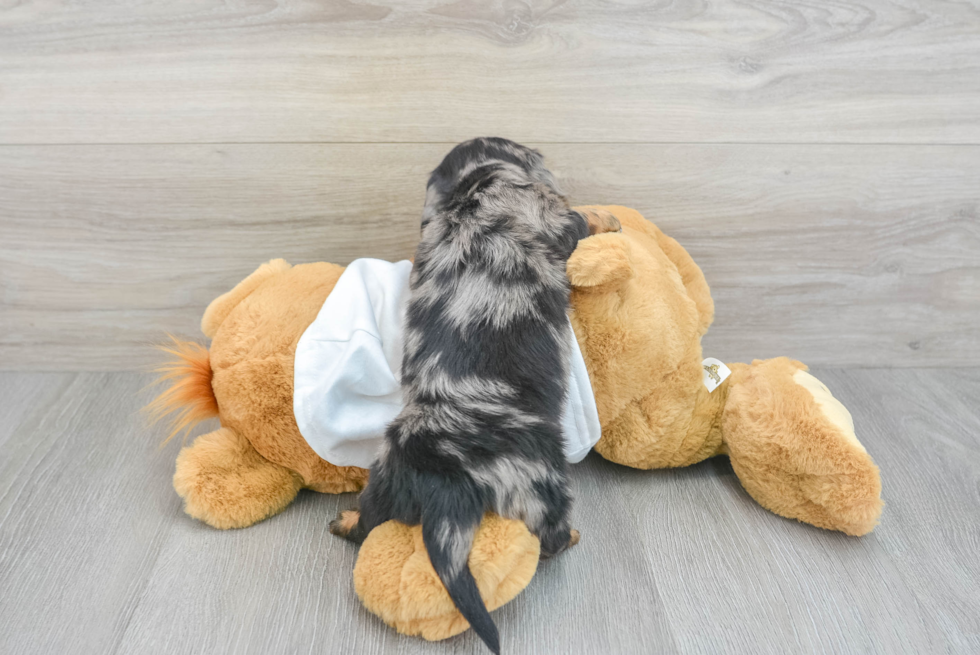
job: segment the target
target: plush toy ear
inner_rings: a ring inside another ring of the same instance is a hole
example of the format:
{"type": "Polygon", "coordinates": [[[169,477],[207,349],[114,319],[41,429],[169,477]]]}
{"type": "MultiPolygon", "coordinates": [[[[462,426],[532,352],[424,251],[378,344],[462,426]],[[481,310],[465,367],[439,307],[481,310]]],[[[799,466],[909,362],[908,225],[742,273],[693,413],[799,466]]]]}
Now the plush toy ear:
{"type": "Polygon", "coordinates": [[[633,276],[633,269],[630,257],[630,246],[628,240],[620,233],[604,233],[581,240],[566,264],[566,275],[574,288],[594,288],[609,285],[618,286],[633,276]]]}
{"type": "Polygon", "coordinates": [[[233,309],[264,282],[275,275],[291,268],[290,264],[283,259],[275,259],[263,264],[233,288],[212,301],[207,307],[202,318],[201,328],[206,337],[213,337],[217,330],[233,309]]]}

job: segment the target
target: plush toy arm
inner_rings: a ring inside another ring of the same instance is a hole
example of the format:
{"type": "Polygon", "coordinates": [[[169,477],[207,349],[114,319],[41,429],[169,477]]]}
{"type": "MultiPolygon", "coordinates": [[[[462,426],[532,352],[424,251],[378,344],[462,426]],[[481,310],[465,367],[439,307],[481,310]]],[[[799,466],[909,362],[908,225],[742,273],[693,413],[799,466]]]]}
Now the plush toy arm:
{"type": "Polygon", "coordinates": [[[620,285],[633,277],[633,268],[630,258],[630,243],[620,233],[604,233],[581,240],[566,264],[566,273],[572,286],[584,290],[603,288],[608,289],[608,285],[620,285]]]}

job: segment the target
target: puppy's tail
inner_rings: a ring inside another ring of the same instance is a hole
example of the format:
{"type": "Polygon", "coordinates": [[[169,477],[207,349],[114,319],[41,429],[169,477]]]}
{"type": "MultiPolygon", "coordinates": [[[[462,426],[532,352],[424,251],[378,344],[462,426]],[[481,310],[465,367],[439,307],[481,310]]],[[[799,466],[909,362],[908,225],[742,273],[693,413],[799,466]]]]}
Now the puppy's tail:
{"type": "Polygon", "coordinates": [[[469,481],[433,479],[429,487],[431,492],[424,502],[422,516],[422,528],[423,540],[431,562],[457,608],[477,634],[495,655],[499,655],[500,649],[498,631],[483,601],[468,565],[468,561],[475,533],[481,521],[484,507],[476,490],[469,481]]]}
{"type": "Polygon", "coordinates": [[[153,424],[170,415],[170,433],[164,443],[168,442],[181,431],[187,432],[200,422],[218,415],[218,407],[211,384],[212,376],[208,350],[201,344],[179,340],[169,334],[172,343],[157,347],[172,358],[152,371],[158,375],[157,384],[163,383],[168,386],[144,408],[153,424]]]}

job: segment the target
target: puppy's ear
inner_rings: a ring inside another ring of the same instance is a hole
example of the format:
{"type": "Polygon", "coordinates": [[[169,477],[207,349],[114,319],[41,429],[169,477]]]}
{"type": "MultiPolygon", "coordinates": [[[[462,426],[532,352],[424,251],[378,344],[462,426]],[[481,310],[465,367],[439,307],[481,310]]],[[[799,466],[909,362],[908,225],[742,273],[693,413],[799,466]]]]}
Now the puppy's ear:
{"type": "Polygon", "coordinates": [[[566,274],[572,286],[581,289],[613,289],[632,278],[634,273],[630,257],[630,245],[627,239],[618,233],[604,233],[581,240],[566,264],[566,274]]]}

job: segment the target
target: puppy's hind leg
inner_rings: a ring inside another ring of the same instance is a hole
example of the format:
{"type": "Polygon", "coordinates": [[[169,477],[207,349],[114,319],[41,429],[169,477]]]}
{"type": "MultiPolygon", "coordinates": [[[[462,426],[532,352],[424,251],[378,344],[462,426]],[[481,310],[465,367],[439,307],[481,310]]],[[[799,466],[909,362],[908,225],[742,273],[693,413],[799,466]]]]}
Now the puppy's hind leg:
{"type": "Polygon", "coordinates": [[[330,522],[329,527],[331,533],[359,544],[363,542],[369,533],[378,525],[394,517],[393,512],[393,506],[388,492],[389,486],[378,468],[372,467],[368,485],[360,497],[360,509],[341,511],[337,518],[330,522]]]}
{"type": "Polygon", "coordinates": [[[541,545],[541,558],[546,559],[555,556],[577,544],[580,540],[580,534],[578,530],[570,529],[566,522],[563,527],[547,527],[541,531],[539,538],[541,545]]]}
{"type": "Polygon", "coordinates": [[[537,529],[531,529],[539,538],[541,545],[541,558],[547,558],[552,557],[577,544],[580,539],[580,533],[576,530],[571,530],[568,516],[571,504],[571,500],[564,488],[556,485],[548,489],[544,497],[551,501],[549,507],[537,529]]]}
{"type": "Polygon", "coordinates": [[[339,536],[359,544],[366,538],[366,533],[360,523],[360,510],[342,510],[336,519],[331,521],[329,525],[329,529],[332,534],[339,536]]]}

